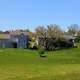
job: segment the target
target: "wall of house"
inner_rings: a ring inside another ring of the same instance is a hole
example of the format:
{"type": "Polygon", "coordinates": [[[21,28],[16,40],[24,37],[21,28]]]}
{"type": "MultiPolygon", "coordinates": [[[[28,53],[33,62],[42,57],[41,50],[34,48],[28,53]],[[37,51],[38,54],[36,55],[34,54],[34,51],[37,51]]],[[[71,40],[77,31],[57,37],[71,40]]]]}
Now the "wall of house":
{"type": "Polygon", "coordinates": [[[28,35],[20,34],[22,35],[12,35],[11,38],[12,42],[16,42],[17,44],[17,48],[28,48],[28,37],[29,39],[28,35]]]}
{"type": "Polygon", "coordinates": [[[11,46],[11,41],[8,39],[0,39],[0,47],[3,48],[10,48],[11,46]]]}
{"type": "Polygon", "coordinates": [[[0,47],[3,48],[28,48],[28,44],[29,36],[27,35],[22,34],[20,35],[11,35],[10,39],[0,39],[0,47]],[[16,44],[17,45],[14,44],[15,42],[16,44]]]}

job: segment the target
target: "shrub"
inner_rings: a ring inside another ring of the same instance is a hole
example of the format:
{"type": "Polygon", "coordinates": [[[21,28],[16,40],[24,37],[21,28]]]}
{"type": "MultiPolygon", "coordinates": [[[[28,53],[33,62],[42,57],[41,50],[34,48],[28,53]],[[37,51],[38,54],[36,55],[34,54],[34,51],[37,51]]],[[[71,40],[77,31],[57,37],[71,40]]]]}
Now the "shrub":
{"type": "Polygon", "coordinates": [[[39,53],[40,57],[46,57],[45,52],[45,50],[41,49],[40,48],[39,53]]]}

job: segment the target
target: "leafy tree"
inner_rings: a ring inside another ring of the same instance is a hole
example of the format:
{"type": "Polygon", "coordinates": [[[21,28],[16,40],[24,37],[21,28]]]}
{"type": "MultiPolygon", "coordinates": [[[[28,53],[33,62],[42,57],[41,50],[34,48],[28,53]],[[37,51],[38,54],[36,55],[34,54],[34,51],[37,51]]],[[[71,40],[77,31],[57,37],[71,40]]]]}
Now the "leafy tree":
{"type": "Polygon", "coordinates": [[[37,45],[36,38],[34,37],[30,37],[29,42],[29,48],[32,49],[37,49],[38,48],[37,45]]]}
{"type": "Polygon", "coordinates": [[[24,30],[24,31],[28,32],[32,32],[28,29],[24,30]]]}

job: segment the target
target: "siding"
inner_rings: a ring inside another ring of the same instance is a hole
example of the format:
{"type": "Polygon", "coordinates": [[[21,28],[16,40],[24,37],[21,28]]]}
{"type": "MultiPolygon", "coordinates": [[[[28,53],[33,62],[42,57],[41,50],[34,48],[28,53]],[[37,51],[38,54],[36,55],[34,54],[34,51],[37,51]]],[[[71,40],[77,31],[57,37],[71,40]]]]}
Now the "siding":
{"type": "Polygon", "coordinates": [[[12,35],[11,38],[12,42],[16,42],[17,44],[17,48],[28,48],[28,35],[20,34],[22,35],[14,35],[16,36],[12,35]]]}
{"type": "Polygon", "coordinates": [[[0,47],[3,48],[12,48],[13,46],[12,42],[13,43],[16,42],[17,44],[17,48],[28,48],[28,44],[29,36],[27,35],[22,34],[20,35],[12,35],[11,34],[10,39],[0,39],[0,47]]]}
{"type": "Polygon", "coordinates": [[[4,40],[0,40],[0,47],[3,48],[10,48],[11,46],[11,41],[8,39],[2,39],[4,40]]]}

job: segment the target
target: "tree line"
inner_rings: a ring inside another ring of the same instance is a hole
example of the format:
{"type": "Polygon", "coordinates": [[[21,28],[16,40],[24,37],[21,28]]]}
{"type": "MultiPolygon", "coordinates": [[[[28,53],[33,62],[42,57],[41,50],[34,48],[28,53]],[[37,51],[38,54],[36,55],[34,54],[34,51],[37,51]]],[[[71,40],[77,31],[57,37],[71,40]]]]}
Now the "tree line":
{"type": "Polygon", "coordinates": [[[34,30],[36,31],[38,35],[42,36],[51,37],[60,37],[64,35],[64,34],[68,34],[73,36],[77,36],[75,35],[79,36],[80,32],[80,26],[79,28],[78,24],[73,24],[67,27],[68,30],[67,31],[63,31],[59,25],[54,24],[50,24],[50,25],[45,26],[47,27],[43,26],[39,26],[34,30]]]}
{"type": "Polygon", "coordinates": [[[75,37],[79,38],[75,41],[79,41],[80,39],[80,29],[78,25],[77,24],[73,24],[69,26],[67,31],[63,31],[59,25],[54,24],[50,24],[50,25],[45,26],[47,27],[43,26],[38,26],[35,30],[37,34],[37,35],[40,39],[39,38],[40,41],[38,42],[42,42],[38,45],[42,44],[42,47],[47,50],[54,50],[55,48],[68,47],[72,47],[73,45],[73,41],[68,41],[70,40],[66,39],[66,35],[68,35],[73,37],[77,36],[75,37]]]}

